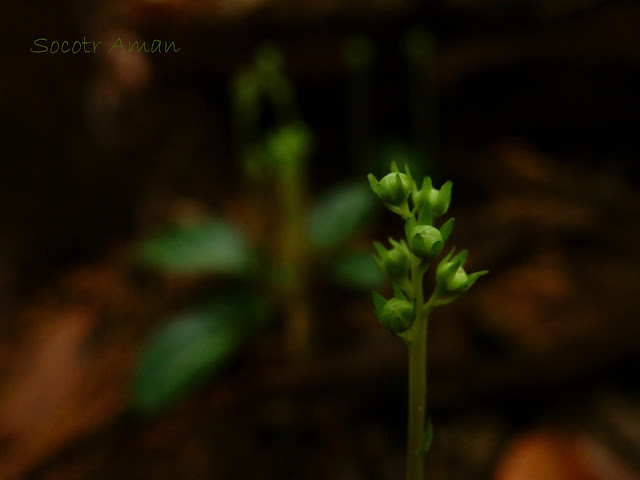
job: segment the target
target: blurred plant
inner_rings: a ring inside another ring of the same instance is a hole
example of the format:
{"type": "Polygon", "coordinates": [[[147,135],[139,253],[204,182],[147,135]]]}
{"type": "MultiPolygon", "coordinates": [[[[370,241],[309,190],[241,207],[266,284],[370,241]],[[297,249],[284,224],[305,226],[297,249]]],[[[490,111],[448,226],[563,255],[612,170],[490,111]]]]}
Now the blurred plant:
{"type": "Polygon", "coordinates": [[[389,210],[401,216],[405,223],[405,239],[400,241],[389,238],[391,248],[387,249],[379,243],[373,242],[377,253],[375,259],[393,282],[394,297],[388,300],[377,292],[373,292],[374,311],[381,325],[405,341],[409,352],[409,388],[408,441],[406,463],[406,480],[424,480],[424,455],[429,448],[432,438],[432,426],[430,418],[425,425],[426,407],[426,372],[428,319],[434,308],[454,301],[474,284],[479,277],[486,274],[486,270],[469,274],[463,269],[468,254],[464,250],[454,256],[455,247],[439,262],[435,274],[435,288],[428,300],[424,300],[423,281],[426,271],[440,254],[453,228],[453,217],[436,228],[435,222],[448,211],[451,198],[452,182],[446,182],[440,190],[433,188],[430,177],[425,177],[419,190],[410,172],[409,167],[405,165],[405,173],[400,172],[396,164],[391,163],[391,172],[378,181],[371,173],[368,177],[371,188],[389,210]]]}
{"type": "Polygon", "coordinates": [[[264,45],[258,50],[256,61],[237,75],[232,82],[234,137],[238,156],[242,159],[247,184],[245,194],[254,213],[248,216],[258,222],[251,235],[226,220],[211,219],[169,228],[144,242],[140,249],[142,262],[171,275],[218,275],[226,278],[228,286],[216,296],[172,318],[152,335],[141,354],[133,392],[134,406],[145,412],[154,412],[170,404],[218,371],[254,335],[280,314],[284,317],[284,346],[289,355],[300,358],[309,352],[312,326],[308,283],[310,268],[322,267],[340,284],[365,289],[381,285],[385,279],[370,255],[351,251],[345,243],[373,213],[374,201],[362,183],[339,185],[327,192],[308,208],[304,168],[311,150],[311,133],[298,119],[292,85],[282,71],[282,56],[274,46],[264,45]],[[265,130],[260,124],[264,101],[273,109],[276,126],[265,130]]]}

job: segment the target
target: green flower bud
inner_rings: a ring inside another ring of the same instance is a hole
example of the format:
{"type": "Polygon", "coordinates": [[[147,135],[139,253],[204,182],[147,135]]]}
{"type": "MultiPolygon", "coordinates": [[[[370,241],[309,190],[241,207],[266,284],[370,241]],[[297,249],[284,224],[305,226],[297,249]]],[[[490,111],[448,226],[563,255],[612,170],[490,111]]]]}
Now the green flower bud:
{"type": "Polygon", "coordinates": [[[396,171],[388,174],[379,181],[371,173],[368,177],[371,187],[375,194],[387,205],[400,207],[407,200],[412,191],[413,186],[410,177],[407,175],[396,171]]]}
{"type": "Polygon", "coordinates": [[[401,291],[397,284],[394,284],[394,292],[396,296],[388,301],[381,295],[374,291],[373,294],[373,300],[376,307],[375,313],[381,325],[385,328],[397,334],[404,332],[411,327],[415,320],[414,306],[401,291]]]}
{"type": "Polygon", "coordinates": [[[466,290],[467,285],[468,277],[463,267],[459,267],[455,273],[452,278],[450,278],[446,285],[446,287],[450,293],[460,293],[466,290]]]}
{"type": "Polygon", "coordinates": [[[405,242],[397,242],[390,238],[389,240],[393,248],[387,250],[379,242],[374,242],[374,246],[378,254],[374,258],[381,268],[384,271],[393,279],[400,279],[408,274],[411,264],[410,252],[405,242]]]}
{"type": "Polygon", "coordinates": [[[430,215],[435,219],[443,215],[447,212],[451,202],[452,182],[448,181],[442,186],[440,190],[433,188],[430,177],[425,177],[421,189],[413,194],[413,200],[415,205],[417,205],[420,211],[427,204],[429,208],[430,215]]]}
{"type": "Polygon", "coordinates": [[[467,257],[467,251],[463,250],[459,254],[452,258],[455,248],[439,263],[436,272],[436,289],[440,295],[455,294],[461,294],[470,288],[480,276],[484,275],[489,272],[485,270],[468,275],[463,267],[467,257]]]}
{"type": "Polygon", "coordinates": [[[409,246],[411,250],[417,257],[431,259],[440,254],[444,245],[444,240],[440,231],[435,227],[428,225],[416,225],[408,231],[409,246]]]}
{"type": "Polygon", "coordinates": [[[414,309],[412,304],[406,300],[397,298],[393,298],[388,300],[379,315],[380,324],[385,328],[395,333],[401,333],[409,329],[415,320],[414,309]]]}

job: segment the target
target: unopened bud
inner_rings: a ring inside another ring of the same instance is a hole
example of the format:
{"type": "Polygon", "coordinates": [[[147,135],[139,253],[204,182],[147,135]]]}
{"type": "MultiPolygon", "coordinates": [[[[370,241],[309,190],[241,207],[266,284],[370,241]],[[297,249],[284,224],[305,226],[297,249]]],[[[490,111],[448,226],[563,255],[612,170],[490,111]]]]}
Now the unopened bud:
{"type": "Polygon", "coordinates": [[[388,174],[379,181],[370,173],[368,177],[371,187],[375,194],[387,205],[400,207],[407,200],[412,191],[412,183],[409,177],[405,174],[398,172],[393,172],[388,174]]]}
{"type": "Polygon", "coordinates": [[[374,257],[382,269],[393,279],[399,279],[407,275],[411,266],[410,252],[405,242],[397,242],[393,239],[389,239],[393,247],[387,251],[379,242],[373,242],[378,255],[374,257]]]}
{"type": "Polygon", "coordinates": [[[425,177],[421,189],[414,193],[414,204],[418,205],[418,208],[421,209],[428,204],[430,213],[434,220],[443,215],[447,212],[451,202],[452,182],[448,180],[439,190],[434,188],[433,188],[431,180],[429,177],[425,177]]]}
{"type": "Polygon", "coordinates": [[[455,294],[461,294],[470,288],[480,276],[487,274],[487,270],[467,274],[464,267],[468,253],[464,250],[451,259],[454,249],[439,263],[436,272],[436,288],[440,295],[455,294]]]}
{"type": "Polygon", "coordinates": [[[379,316],[380,324],[385,328],[395,333],[401,333],[407,330],[414,322],[415,318],[413,305],[411,303],[403,299],[393,298],[387,301],[379,316]]]}
{"type": "Polygon", "coordinates": [[[435,227],[427,225],[417,225],[410,230],[408,237],[410,250],[418,257],[423,258],[432,259],[439,255],[444,245],[441,232],[435,227]]]}

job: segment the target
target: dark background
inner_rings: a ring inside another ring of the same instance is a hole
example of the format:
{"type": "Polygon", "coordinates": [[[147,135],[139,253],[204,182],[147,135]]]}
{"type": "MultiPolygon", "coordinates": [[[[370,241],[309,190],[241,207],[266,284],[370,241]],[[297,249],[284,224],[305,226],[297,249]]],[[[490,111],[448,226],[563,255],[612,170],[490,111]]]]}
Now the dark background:
{"type": "MultiPolygon", "coordinates": [[[[231,144],[229,82],[233,73],[252,59],[258,45],[269,39],[281,48],[303,118],[316,137],[308,174],[310,195],[343,180],[383,174],[378,157],[384,143],[411,140],[410,80],[402,50],[403,37],[413,27],[429,31],[434,39],[436,133],[430,132],[431,159],[425,166],[437,183],[453,179],[456,243],[471,249],[471,270],[491,269],[463,299],[434,315],[430,333],[429,398],[437,436],[427,461],[431,479],[635,479],[640,477],[639,345],[640,205],[637,186],[640,47],[640,4],[631,0],[432,1],[425,5],[410,1],[176,1],[10,3],[1,18],[2,42],[0,157],[0,477],[39,479],[291,478],[372,479],[402,478],[405,418],[405,361],[403,345],[380,328],[372,314],[369,294],[341,291],[319,282],[311,300],[322,303],[318,353],[304,365],[263,354],[278,346],[277,326],[248,346],[224,373],[162,415],[146,420],[129,409],[128,387],[139,346],[170,309],[190,296],[190,282],[166,281],[138,268],[133,253],[137,241],[188,211],[236,216],[243,206],[242,173],[231,144]],[[374,47],[370,125],[371,163],[356,162],[349,152],[348,112],[349,94],[343,47],[354,33],[370,37],[374,47]],[[35,38],[110,40],[122,32],[130,38],[174,40],[182,51],[169,55],[38,55],[28,52],[35,38]]],[[[400,234],[394,218],[383,215],[363,241],[400,234]]]]}

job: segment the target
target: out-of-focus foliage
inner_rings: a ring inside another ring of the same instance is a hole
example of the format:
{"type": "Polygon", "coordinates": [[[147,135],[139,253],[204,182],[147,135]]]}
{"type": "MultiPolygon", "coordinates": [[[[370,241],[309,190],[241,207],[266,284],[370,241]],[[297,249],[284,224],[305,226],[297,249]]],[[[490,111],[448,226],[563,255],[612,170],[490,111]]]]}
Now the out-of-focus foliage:
{"type": "Polygon", "coordinates": [[[151,337],[141,355],[134,383],[132,401],[135,408],[146,413],[153,413],[173,402],[204,380],[224,367],[239,347],[251,334],[260,330],[268,316],[266,306],[257,298],[245,291],[236,291],[214,302],[174,316],[151,337]]]}
{"type": "MultiPolygon", "coordinates": [[[[373,213],[375,203],[365,183],[347,184],[328,191],[307,210],[305,168],[312,146],[312,133],[297,117],[294,89],[283,70],[283,56],[273,45],[265,45],[258,50],[254,64],[244,69],[234,77],[232,88],[233,98],[234,134],[249,183],[246,194],[258,217],[277,226],[277,231],[265,233],[275,239],[274,253],[259,263],[257,251],[248,241],[243,232],[223,220],[210,220],[191,225],[170,228],[142,244],[140,252],[145,263],[165,273],[178,274],[221,274],[248,275],[253,268],[262,270],[260,277],[266,279],[259,293],[276,297],[275,304],[287,311],[297,312],[288,320],[295,322],[307,316],[299,314],[299,309],[287,309],[287,301],[305,295],[306,266],[312,264],[315,254],[320,254],[328,274],[341,285],[359,289],[379,287],[384,281],[382,273],[370,254],[355,254],[338,251],[356,230],[364,226],[373,213]],[[271,107],[276,125],[262,126],[259,120],[264,107],[271,107]],[[266,194],[274,198],[273,207],[266,211],[262,200],[266,194]],[[281,283],[284,270],[293,280],[281,283]],[[296,291],[284,291],[277,286],[282,283],[296,291]]],[[[238,303],[227,303],[222,310],[220,302],[175,316],[153,334],[143,352],[134,386],[134,404],[143,411],[154,412],[163,408],[213,374],[245,344],[249,332],[256,331],[253,314],[242,314],[255,295],[237,294],[238,303]]],[[[264,310],[265,317],[273,318],[274,311],[264,310]]],[[[308,331],[312,329],[294,327],[291,331],[308,331]]],[[[306,347],[308,338],[297,343],[306,347]]]]}
{"type": "Polygon", "coordinates": [[[338,187],[324,194],[313,207],[309,216],[309,226],[311,243],[317,248],[322,249],[335,248],[344,242],[354,231],[363,226],[367,218],[371,216],[375,202],[365,184],[356,183],[338,187]]]}
{"type": "Polygon", "coordinates": [[[366,252],[350,254],[343,257],[336,263],[333,274],[336,281],[340,284],[363,290],[382,287],[386,281],[386,277],[374,259],[370,252],[366,252]]]}
{"type": "Polygon", "coordinates": [[[232,225],[221,220],[211,220],[193,225],[172,227],[143,243],[141,247],[141,255],[143,262],[167,272],[181,274],[193,274],[210,273],[233,274],[245,273],[254,263],[254,256],[250,245],[243,233],[232,225]]]}

